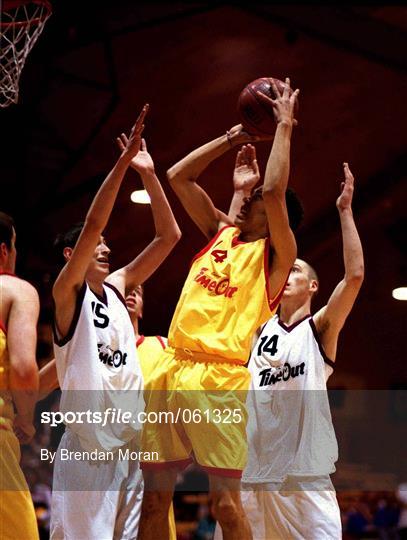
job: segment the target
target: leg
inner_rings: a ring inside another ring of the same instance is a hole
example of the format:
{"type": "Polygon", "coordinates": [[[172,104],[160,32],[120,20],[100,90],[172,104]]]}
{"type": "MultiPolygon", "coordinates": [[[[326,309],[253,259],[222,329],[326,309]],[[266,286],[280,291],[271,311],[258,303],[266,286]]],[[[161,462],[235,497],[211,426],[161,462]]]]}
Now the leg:
{"type": "Polygon", "coordinates": [[[209,475],[210,487],[210,493],[212,501],[212,509],[215,519],[217,519],[222,529],[223,536],[223,540],[252,540],[252,535],[249,523],[245,514],[241,501],[240,488],[240,480],[233,478],[227,478],[213,475],[209,475]]]}
{"type": "Polygon", "coordinates": [[[160,531],[160,538],[163,540],[169,540],[169,510],[172,500],[174,488],[176,480],[177,471],[173,469],[155,471],[151,470],[143,470],[144,484],[144,491],[139,528],[138,540],[155,540],[157,537],[157,532],[160,531]]]}

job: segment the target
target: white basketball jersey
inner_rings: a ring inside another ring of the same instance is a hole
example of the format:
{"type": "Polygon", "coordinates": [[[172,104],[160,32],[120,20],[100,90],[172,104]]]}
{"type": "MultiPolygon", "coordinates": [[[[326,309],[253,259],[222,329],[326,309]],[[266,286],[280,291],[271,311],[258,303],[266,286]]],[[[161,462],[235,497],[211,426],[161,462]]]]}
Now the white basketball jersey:
{"type": "Polygon", "coordinates": [[[83,416],[81,421],[70,422],[66,419],[65,424],[77,434],[84,449],[91,451],[96,449],[114,451],[128,442],[140,431],[141,427],[137,420],[137,411],[144,411],[143,390],[143,381],[138,359],[132,324],[123,297],[116,288],[105,282],[103,286],[103,297],[95,294],[85,282],[78,295],[75,313],[67,336],[59,340],[54,327],[54,349],[59,383],[62,391],[60,409],[62,413],[92,411],[92,422],[83,416]],[[105,422],[105,411],[131,412],[131,422],[118,421],[110,414],[105,422]],[[97,422],[97,417],[101,417],[101,422],[97,422]]]}
{"type": "Polygon", "coordinates": [[[265,325],[253,349],[248,368],[251,373],[252,381],[247,403],[249,417],[247,428],[249,450],[248,463],[243,475],[243,481],[248,483],[280,482],[290,475],[310,476],[330,474],[336,470],[334,464],[337,459],[337,444],[333,427],[326,387],[326,382],[333,369],[333,364],[326,356],[319,342],[317,333],[312,317],[308,316],[288,327],[280,321],[278,315],[274,315],[265,325]]]}

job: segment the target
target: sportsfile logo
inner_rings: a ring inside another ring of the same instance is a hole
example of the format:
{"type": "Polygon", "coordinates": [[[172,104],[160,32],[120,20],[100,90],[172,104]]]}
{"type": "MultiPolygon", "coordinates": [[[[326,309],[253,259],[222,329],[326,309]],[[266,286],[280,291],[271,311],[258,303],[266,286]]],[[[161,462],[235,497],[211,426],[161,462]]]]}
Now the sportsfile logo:
{"type": "Polygon", "coordinates": [[[212,276],[206,274],[209,268],[201,268],[199,273],[195,276],[194,281],[215,294],[220,296],[222,295],[227,298],[231,298],[238,289],[238,287],[230,287],[229,278],[224,278],[218,281],[213,279],[212,280],[212,276]]]}

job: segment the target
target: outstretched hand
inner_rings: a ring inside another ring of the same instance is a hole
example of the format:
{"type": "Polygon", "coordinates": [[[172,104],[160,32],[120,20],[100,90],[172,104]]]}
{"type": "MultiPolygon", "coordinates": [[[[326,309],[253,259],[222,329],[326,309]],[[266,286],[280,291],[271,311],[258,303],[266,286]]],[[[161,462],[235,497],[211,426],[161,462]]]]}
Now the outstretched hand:
{"type": "Polygon", "coordinates": [[[234,191],[248,191],[250,192],[260,179],[260,174],[256,157],[256,151],[254,145],[249,144],[241,146],[242,147],[237,154],[233,177],[234,191]]]}
{"type": "Polygon", "coordinates": [[[337,210],[344,210],[351,207],[353,197],[354,187],[354,178],[352,172],[350,171],[348,163],[344,162],[343,166],[345,181],[341,183],[341,193],[336,202],[337,210]]]}
{"type": "Polygon", "coordinates": [[[236,146],[240,144],[270,140],[274,139],[274,135],[267,134],[261,135],[254,135],[247,132],[244,128],[242,124],[237,124],[230,129],[227,133],[231,142],[231,146],[236,146]]]}
{"type": "MultiPolygon", "coordinates": [[[[153,160],[151,156],[148,152],[146,142],[144,138],[141,139],[141,148],[136,155],[131,159],[130,166],[134,169],[141,175],[150,172],[154,172],[154,164],[153,160]]],[[[117,138],[117,142],[120,149],[123,152],[128,142],[127,136],[123,132],[120,137],[117,138]]]]}
{"type": "Polygon", "coordinates": [[[142,142],[141,135],[144,129],[144,120],[147,113],[149,109],[149,105],[145,104],[136,121],[132,129],[128,138],[122,133],[120,137],[117,137],[117,142],[122,153],[122,157],[127,159],[131,161],[138,153],[140,149],[142,142]]]}
{"type": "Polygon", "coordinates": [[[281,93],[272,79],[269,80],[276,99],[273,99],[258,90],[257,94],[260,100],[267,105],[272,107],[277,124],[282,123],[286,123],[295,127],[298,123],[294,116],[294,109],[300,90],[297,89],[289,95],[291,90],[290,83],[288,76],[285,80],[285,84],[283,92],[281,93]]]}

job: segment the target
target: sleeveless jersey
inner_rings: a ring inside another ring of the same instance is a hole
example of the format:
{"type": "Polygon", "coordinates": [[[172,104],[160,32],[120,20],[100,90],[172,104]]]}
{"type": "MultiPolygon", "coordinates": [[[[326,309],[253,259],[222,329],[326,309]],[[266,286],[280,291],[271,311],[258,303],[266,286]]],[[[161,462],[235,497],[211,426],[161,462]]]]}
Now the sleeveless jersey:
{"type": "Polygon", "coordinates": [[[59,382],[62,391],[60,410],[65,414],[69,411],[81,412],[91,410],[94,420],[102,415],[102,422],[76,422],[66,424],[78,435],[84,449],[91,451],[96,449],[114,451],[132,439],[141,428],[137,420],[137,412],[144,410],[144,402],[142,396],[143,384],[141,371],[138,360],[132,324],[123,297],[111,284],[103,283],[103,298],[93,292],[85,282],[78,296],[74,317],[67,336],[59,340],[54,326],[54,349],[59,382]],[[109,408],[123,413],[128,411],[132,414],[130,422],[114,421],[111,416],[104,422],[104,414],[109,408]]]}
{"type": "Polygon", "coordinates": [[[248,463],[243,475],[243,481],[249,483],[282,482],[288,475],[301,476],[317,476],[330,474],[336,470],[334,464],[337,459],[338,449],[332,422],[326,386],[326,381],[333,370],[333,364],[326,356],[321,346],[313,320],[310,315],[288,327],[280,321],[278,315],[274,315],[264,327],[253,349],[248,368],[252,376],[252,381],[247,403],[249,418],[247,429],[249,452],[248,463]]]}
{"type": "Polygon", "coordinates": [[[269,240],[265,238],[252,242],[241,242],[238,238],[240,231],[237,227],[227,226],[220,230],[204,249],[195,256],[174,314],[169,332],[168,342],[170,347],[185,349],[217,356],[238,364],[245,364],[249,355],[252,335],[274,312],[280,300],[281,292],[273,299],[269,298],[269,278],[268,274],[269,262],[269,240]]]}
{"type": "MultiPolygon", "coordinates": [[[[9,379],[10,375],[9,370],[10,370],[9,359],[7,344],[7,331],[6,326],[0,318],[0,429],[5,429],[12,430],[12,422],[15,416],[10,387],[10,383],[9,379]]],[[[16,279],[20,279],[12,273],[6,272],[0,272],[0,275],[5,275],[10,276],[16,279]]]]}
{"type": "Polygon", "coordinates": [[[151,374],[166,346],[166,338],[159,336],[140,336],[136,343],[138,356],[142,372],[145,385],[149,384],[151,378],[151,374]]]}

